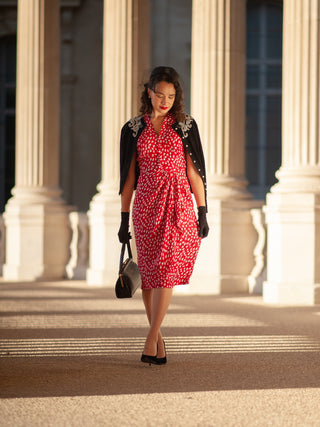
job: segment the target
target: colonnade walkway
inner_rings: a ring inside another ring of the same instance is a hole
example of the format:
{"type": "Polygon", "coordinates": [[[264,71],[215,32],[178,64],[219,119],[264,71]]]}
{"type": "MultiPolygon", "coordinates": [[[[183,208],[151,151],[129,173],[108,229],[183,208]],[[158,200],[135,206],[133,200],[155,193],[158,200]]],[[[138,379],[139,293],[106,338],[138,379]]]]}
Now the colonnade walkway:
{"type": "Polygon", "coordinates": [[[32,283],[7,283],[0,280],[1,305],[0,344],[0,426],[7,426],[252,426],[320,426],[320,306],[306,307],[286,307],[265,305],[260,296],[192,296],[176,292],[163,326],[168,356],[168,364],[164,366],[151,366],[140,363],[140,358],[147,329],[147,324],[140,291],[130,300],[116,300],[113,289],[88,286],[85,282],[71,281],[32,283]]]}

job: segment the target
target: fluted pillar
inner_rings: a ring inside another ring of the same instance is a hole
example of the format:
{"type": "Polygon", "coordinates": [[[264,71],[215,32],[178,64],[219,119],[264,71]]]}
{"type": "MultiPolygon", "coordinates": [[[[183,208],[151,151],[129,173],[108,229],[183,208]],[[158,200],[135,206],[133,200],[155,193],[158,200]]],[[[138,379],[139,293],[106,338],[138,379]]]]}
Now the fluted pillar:
{"type": "Polygon", "coordinates": [[[246,188],[247,183],[244,174],[245,144],[245,49],[246,21],[246,0],[241,0],[193,0],[192,31],[192,82],[191,103],[192,113],[195,115],[200,128],[207,161],[208,190],[210,195],[216,199],[227,200],[231,198],[242,199],[247,199],[251,197],[246,188]]]}
{"type": "Polygon", "coordinates": [[[245,45],[246,33],[246,0],[194,0],[192,16],[192,56],[191,79],[191,111],[199,126],[205,154],[208,182],[209,219],[211,227],[209,238],[203,241],[194,276],[196,290],[210,293],[243,292],[248,291],[248,277],[253,267],[254,259],[253,253],[256,237],[250,213],[250,208],[257,207],[262,204],[251,201],[251,194],[246,190],[245,167],[245,76],[246,49],[245,45]]]}
{"type": "Polygon", "coordinates": [[[263,295],[266,302],[289,304],[312,304],[320,301],[320,260],[319,256],[320,244],[320,37],[320,0],[284,0],[283,37],[283,84],[282,107],[282,165],[276,175],[280,182],[271,188],[271,193],[267,196],[266,217],[268,228],[268,260],[267,281],[264,285],[263,295]]]}
{"type": "Polygon", "coordinates": [[[87,280],[89,284],[106,285],[113,285],[117,274],[120,252],[120,246],[117,235],[120,222],[119,171],[119,145],[121,128],[125,122],[138,113],[138,92],[143,89],[137,85],[141,82],[143,72],[149,67],[149,47],[148,43],[149,35],[149,0],[104,0],[103,60],[102,129],[102,178],[97,187],[98,191],[91,202],[89,211],[90,245],[89,268],[87,272],[87,280]]]}
{"type": "Polygon", "coordinates": [[[59,181],[59,50],[59,0],[20,0],[18,6],[17,57],[16,144],[16,180],[12,198],[8,202],[4,215],[7,235],[6,258],[3,273],[5,279],[16,280],[53,279],[63,277],[68,259],[69,230],[66,206],[60,196],[59,181]]]}

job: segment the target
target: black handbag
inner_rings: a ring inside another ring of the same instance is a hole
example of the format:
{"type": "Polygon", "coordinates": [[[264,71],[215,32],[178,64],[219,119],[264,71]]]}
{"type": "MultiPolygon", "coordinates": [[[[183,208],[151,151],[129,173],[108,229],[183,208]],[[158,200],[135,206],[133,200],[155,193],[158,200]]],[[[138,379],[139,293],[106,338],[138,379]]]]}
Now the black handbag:
{"type": "Polygon", "coordinates": [[[132,259],[132,254],[130,244],[129,242],[122,244],[120,259],[119,270],[119,276],[116,282],[115,288],[116,298],[131,298],[134,294],[138,287],[141,287],[141,278],[138,266],[132,259]],[[129,257],[123,262],[126,245],[128,252],[129,257]]]}

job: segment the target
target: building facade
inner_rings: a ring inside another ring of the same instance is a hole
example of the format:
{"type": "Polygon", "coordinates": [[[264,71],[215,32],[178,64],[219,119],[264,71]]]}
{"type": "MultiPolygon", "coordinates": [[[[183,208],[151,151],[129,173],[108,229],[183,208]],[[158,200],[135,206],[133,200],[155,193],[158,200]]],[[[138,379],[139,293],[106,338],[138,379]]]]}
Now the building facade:
{"type": "Polygon", "coordinates": [[[112,286],[117,273],[119,245],[117,238],[120,207],[118,192],[119,164],[119,134],[122,124],[138,112],[140,88],[154,65],[165,64],[173,66],[180,72],[184,86],[186,110],[195,117],[199,126],[207,164],[210,235],[203,241],[191,283],[187,289],[191,293],[211,293],[262,292],[265,302],[288,304],[319,304],[320,246],[319,214],[320,174],[320,84],[319,36],[320,0],[173,0],[54,0],[18,0],[2,0],[0,4],[0,121],[0,205],[3,212],[0,224],[0,258],[3,280],[60,279],[66,276],[85,278],[89,284],[112,286]]]}

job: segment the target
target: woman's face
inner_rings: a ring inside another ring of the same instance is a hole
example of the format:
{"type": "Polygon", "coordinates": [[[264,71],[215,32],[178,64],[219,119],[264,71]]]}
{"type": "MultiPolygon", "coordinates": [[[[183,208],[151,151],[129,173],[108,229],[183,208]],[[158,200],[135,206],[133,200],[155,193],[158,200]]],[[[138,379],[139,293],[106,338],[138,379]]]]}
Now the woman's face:
{"type": "Polygon", "coordinates": [[[154,116],[163,116],[167,114],[173,106],[175,98],[176,91],[172,83],[168,83],[163,80],[156,85],[154,90],[148,89],[148,94],[151,99],[151,102],[153,109],[154,116]]]}

